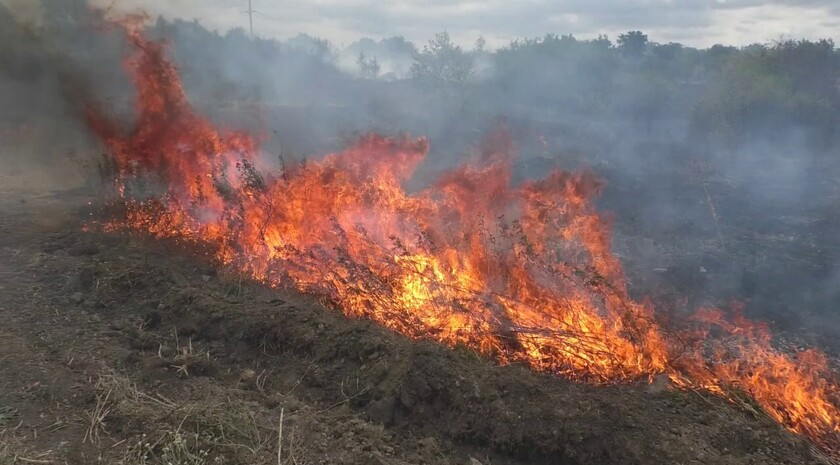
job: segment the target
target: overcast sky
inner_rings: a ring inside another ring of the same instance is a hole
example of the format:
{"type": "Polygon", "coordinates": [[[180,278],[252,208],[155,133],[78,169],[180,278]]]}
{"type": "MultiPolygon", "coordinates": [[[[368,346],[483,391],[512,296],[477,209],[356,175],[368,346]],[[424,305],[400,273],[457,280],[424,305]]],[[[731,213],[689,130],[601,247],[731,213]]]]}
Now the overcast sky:
{"type": "MultiPolygon", "coordinates": [[[[398,0],[253,0],[255,34],[283,39],[302,32],[328,39],[337,45],[347,45],[362,37],[382,38],[399,34],[417,43],[423,43],[435,33],[445,30],[462,45],[469,46],[481,35],[490,47],[503,46],[514,38],[542,36],[546,33],[572,34],[580,38],[590,38],[602,33],[614,39],[619,32],[636,29],[646,32],[652,40],[663,43],[673,41],[703,48],[718,43],[737,45],[770,41],[783,37],[816,39],[840,37],[840,0],[398,0]]],[[[248,28],[247,0],[89,0],[97,6],[115,4],[117,9],[124,11],[143,9],[152,14],[198,20],[206,26],[223,31],[236,27],[248,28]]]]}

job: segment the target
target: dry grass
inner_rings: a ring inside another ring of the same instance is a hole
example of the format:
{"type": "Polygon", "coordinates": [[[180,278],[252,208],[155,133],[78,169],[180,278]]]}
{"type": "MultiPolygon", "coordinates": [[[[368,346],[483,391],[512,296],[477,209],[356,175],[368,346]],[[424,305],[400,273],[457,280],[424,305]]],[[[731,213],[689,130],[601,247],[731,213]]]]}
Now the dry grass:
{"type": "Polygon", "coordinates": [[[37,452],[21,444],[16,434],[24,422],[18,420],[18,411],[8,406],[0,406],[0,465],[43,464],[51,464],[55,462],[48,458],[53,454],[53,450],[37,452]]]}
{"type": "Polygon", "coordinates": [[[109,389],[104,393],[98,393],[96,397],[96,404],[93,410],[87,413],[87,424],[88,426],[85,435],[83,439],[83,443],[90,441],[97,445],[100,441],[101,432],[107,434],[106,425],[106,420],[113,407],[113,402],[111,402],[111,396],[113,391],[109,389]]]}
{"type": "MultiPolygon", "coordinates": [[[[203,465],[208,464],[209,451],[199,448],[198,436],[190,438],[185,436],[179,431],[166,431],[159,439],[153,442],[142,440],[129,448],[123,461],[124,465],[150,465],[155,464],[178,465],[203,465]]],[[[217,463],[222,463],[216,460],[217,463]]]]}
{"type": "Polygon", "coordinates": [[[0,406],[0,428],[4,428],[10,425],[17,415],[17,411],[11,407],[5,406],[0,406]]]}
{"type": "MultiPolygon", "coordinates": [[[[294,451],[300,447],[300,438],[295,438],[293,434],[287,438],[278,432],[277,421],[256,404],[239,398],[215,397],[212,389],[207,392],[208,398],[177,401],[144,392],[128,379],[117,373],[110,372],[102,375],[96,387],[98,392],[97,405],[90,414],[91,426],[88,436],[93,439],[106,432],[104,427],[107,422],[120,422],[125,425],[154,425],[155,429],[138,428],[133,439],[129,440],[122,463],[126,465],[200,465],[231,462],[264,465],[277,463],[278,454],[282,454],[282,464],[300,464],[294,457],[294,451]],[[285,447],[279,447],[281,440],[285,447]]],[[[188,345],[182,348],[188,354],[195,355],[188,345]]]]}
{"type": "Polygon", "coordinates": [[[0,465],[15,465],[38,464],[52,464],[57,462],[49,458],[53,452],[51,451],[35,453],[28,449],[23,449],[5,440],[0,443],[0,465]]]}
{"type": "Polygon", "coordinates": [[[0,465],[13,465],[15,456],[10,452],[8,445],[4,444],[0,444],[0,465]]]}

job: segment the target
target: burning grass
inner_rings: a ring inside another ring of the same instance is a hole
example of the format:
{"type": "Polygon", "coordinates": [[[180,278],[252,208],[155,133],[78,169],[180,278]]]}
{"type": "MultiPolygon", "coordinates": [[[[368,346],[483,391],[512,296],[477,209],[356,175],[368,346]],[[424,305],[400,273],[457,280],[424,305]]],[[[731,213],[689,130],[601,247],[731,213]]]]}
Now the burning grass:
{"type": "Polygon", "coordinates": [[[126,229],[202,244],[218,261],[270,286],[289,287],[321,297],[326,303],[352,317],[370,319],[413,338],[431,339],[450,346],[464,345],[493,356],[502,363],[524,363],[536,370],[598,384],[629,382],[665,374],[680,388],[703,390],[735,400],[732,390],[747,392],[772,418],[833,454],[840,454],[840,389],[824,355],[813,349],[790,355],[773,348],[767,326],[715,310],[697,313],[690,330],[673,333],[658,324],[653,306],[629,297],[620,263],[610,250],[610,227],[590,203],[602,187],[594,175],[553,171],[544,179],[512,186],[509,174],[514,147],[502,131],[489,138],[480,151],[479,162],[446,172],[425,190],[410,195],[401,187],[427,155],[426,140],[368,135],[343,152],[328,155],[320,161],[273,171],[259,162],[257,142],[245,133],[223,133],[194,111],[187,101],[176,69],[166,58],[164,45],[146,40],[139,26],[123,23],[136,54],[125,63],[138,89],[138,121],[126,134],[93,106],[89,111],[89,124],[111,151],[115,185],[126,214],[104,225],[110,229],[126,229]]]}

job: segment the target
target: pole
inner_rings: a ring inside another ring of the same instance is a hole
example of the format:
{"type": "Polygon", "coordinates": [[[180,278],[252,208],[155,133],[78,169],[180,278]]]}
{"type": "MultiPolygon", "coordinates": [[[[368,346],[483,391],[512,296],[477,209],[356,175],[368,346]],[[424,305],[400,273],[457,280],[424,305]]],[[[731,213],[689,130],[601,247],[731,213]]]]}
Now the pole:
{"type": "Polygon", "coordinates": [[[253,38],[253,13],[254,11],[252,7],[252,0],[248,0],[248,7],[250,34],[251,38],[253,38]]]}

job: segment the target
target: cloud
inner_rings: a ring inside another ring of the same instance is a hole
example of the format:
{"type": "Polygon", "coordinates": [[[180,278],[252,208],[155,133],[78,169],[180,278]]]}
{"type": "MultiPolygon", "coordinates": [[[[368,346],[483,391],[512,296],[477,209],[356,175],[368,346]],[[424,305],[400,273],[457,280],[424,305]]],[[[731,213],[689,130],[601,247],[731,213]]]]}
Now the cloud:
{"type": "MultiPolygon", "coordinates": [[[[605,34],[615,37],[618,33],[634,29],[644,30],[653,40],[661,42],[677,41],[701,47],[719,43],[742,45],[773,40],[782,35],[812,39],[832,37],[840,20],[840,2],[833,0],[522,0],[398,0],[385,2],[372,0],[253,0],[255,32],[263,36],[287,38],[302,32],[326,38],[337,44],[347,44],[365,36],[377,38],[399,35],[420,43],[444,29],[463,45],[470,45],[480,34],[486,38],[490,47],[502,46],[513,38],[542,36],[546,33],[571,34],[584,38],[605,34]]],[[[143,9],[152,14],[199,20],[207,26],[223,31],[236,27],[247,27],[247,0],[117,0],[116,8],[123,11],[143,9]]],[[[89,0],[100,6],[109,5],[114,0],[89,0]]]]}

